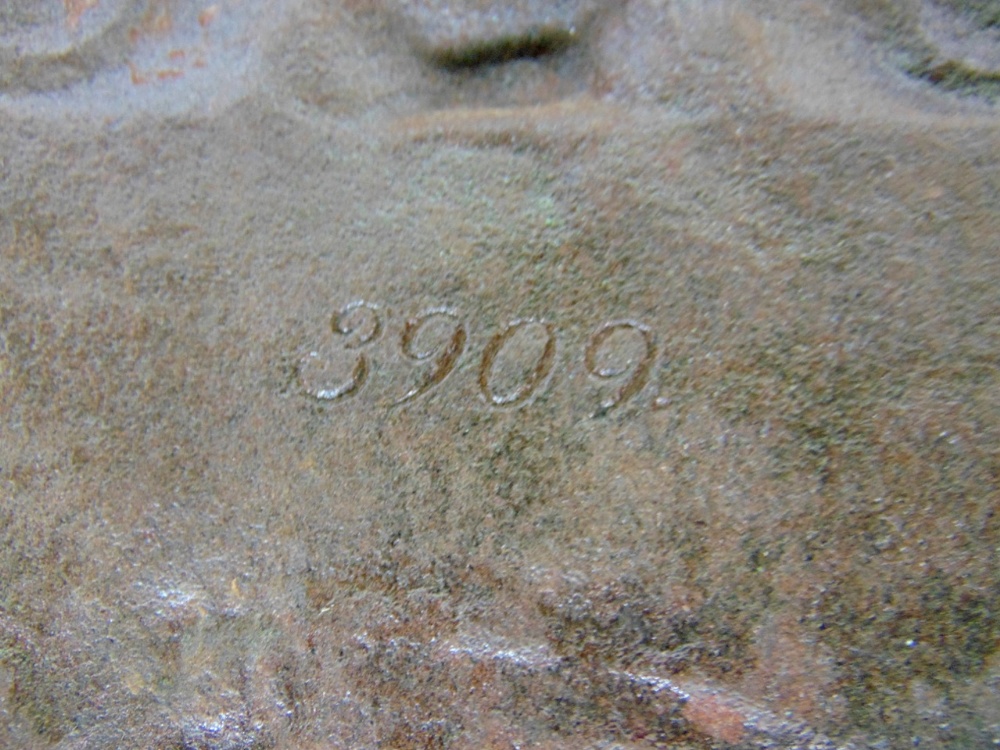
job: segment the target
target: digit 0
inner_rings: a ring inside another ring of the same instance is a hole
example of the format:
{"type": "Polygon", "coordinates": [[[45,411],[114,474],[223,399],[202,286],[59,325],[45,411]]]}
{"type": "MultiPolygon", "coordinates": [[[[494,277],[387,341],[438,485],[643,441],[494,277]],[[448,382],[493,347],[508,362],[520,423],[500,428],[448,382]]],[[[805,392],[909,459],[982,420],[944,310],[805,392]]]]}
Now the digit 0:
{"type": "Polygon", "coordinates": [[[479,383],[481,391],[487,402],[495,406],[513,407],[524,403],[544,382],[551,372],[555,363],[556,347],[556,337],[554,327],[548,323],[530,320],[515,320],[489,341],[483,353],[479,373],[479,383]],[[544,333],[545,342],[537,361],[527,372],[524,382],[508,393],[498,393],[491,383],[494,370],[503,350],[515,336],[530,329],[540,327],[544,333]]]}

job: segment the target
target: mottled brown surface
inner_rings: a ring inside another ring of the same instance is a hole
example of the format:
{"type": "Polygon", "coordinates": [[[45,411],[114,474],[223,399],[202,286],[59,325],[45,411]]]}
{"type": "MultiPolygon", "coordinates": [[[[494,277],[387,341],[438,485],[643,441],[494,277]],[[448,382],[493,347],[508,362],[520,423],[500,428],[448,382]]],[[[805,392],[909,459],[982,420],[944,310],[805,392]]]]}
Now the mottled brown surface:
{"type": "Polygon", "coordinates": [[[972,748],[1000,743],[1000,214],[1000,31],[996,3],[913,0],[802,2],[539,2],[332,0],[194,2],[190,0],[13,1],[0,14],[0,748],[186,748],[972,748]]]}

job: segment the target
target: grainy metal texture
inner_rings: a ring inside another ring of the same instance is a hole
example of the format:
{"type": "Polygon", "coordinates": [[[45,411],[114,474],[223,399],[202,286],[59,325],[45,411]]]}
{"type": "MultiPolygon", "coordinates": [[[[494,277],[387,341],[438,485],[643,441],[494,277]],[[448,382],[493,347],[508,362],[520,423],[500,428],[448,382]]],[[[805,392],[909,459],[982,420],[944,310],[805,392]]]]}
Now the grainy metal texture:
{"type": "Polygon", "coordinates": [[[14,0],[0,14],[0,748],[102,748],[971,748],[1000,744],[1000,293],[1000,142],[997,4],[926,0],[537,2],[341,0],[51,0],[14,0]]]}

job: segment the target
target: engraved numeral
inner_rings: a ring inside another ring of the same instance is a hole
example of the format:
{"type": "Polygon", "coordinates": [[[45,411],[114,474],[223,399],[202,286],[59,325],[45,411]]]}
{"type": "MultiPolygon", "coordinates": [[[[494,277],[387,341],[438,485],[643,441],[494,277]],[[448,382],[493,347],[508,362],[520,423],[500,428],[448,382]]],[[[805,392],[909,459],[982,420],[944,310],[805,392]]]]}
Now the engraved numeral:
{"type": "Polygon", "coordinates": [[[410,390],[401,398],[394,402],[394,405],[404,404],[420,396],[442,382],[453,370],[464,352],[467,339],[466,329],[454,311],[444,308],[438,308],[406,321],[401,338],[401,349],[404,356],[415,362],[422,362],[434,358],[432,368],[426,373],[421,382],[410,390]],[[419,348],[417,342],[418,335],[431,323],[442,320],[451,321],[453,330],[447,340],[435,347],[427,348],[419,348]]]}
{"type": "Polygon", "coordinates": [[[490,340],[483,353],[479,374],[479,383],[482,394],[490,404],[497,406],[516,406],[525,402],[547,378],[554,366],[556,351],[556,337],[554,327],[550,324],[535,320],[516,320],[490,340]],[[528,331],[530,327],[541,327],[545,335],[544,347],[533,368],[529,370],[523,383],[509,393],[497,393],[490,382],[497,360],[505,346],[520,332],[528,331]]]}
{"type": "MultiPolygon", "coordinates": [[[[522,406],[540,392],[552,378],[559,342],[555,325],[542,319],[526,318],[513,320],[487,341],[478,366],[478,384],[483,400],[491,407],[508,408],[522,406]]],[[[383,337],[383,310],[379,306],[363,300],[350,303],[333,315],[329,323],[332,337],[300,360],[296,373],[303,393],[320,402],[344,401],[365,388],[373,371],[367,348],[383,337]]],[[[381,404],[392,407],[407,405],[429,393],[452,375],[465,355],[470,338],[466,323],[453,308],[436,306],[406,320],[397,343],[403,359],[414,366],[411,374],[390,376],[385,388],[396,393],[381,404]]],[[[638,396],[648,385],[658,353],[654,332],[642,322],[627,319],[607,322],[593,329],[582,351],[586,375],[602,384],[603,395],[592,417],[602,417],[638,396]]],[[[658,393],[649,407],[655,412],[669,406],[670,398],[658,393]]]]}
{"type": "Polygon", "coordinates": [[[586,347],[584,356],[586,372],[601,380],[615,380],[624,377],[624,382],[611,397],[603,401],[593,416],[598,417],[621,405],[639,393],[647,383],[652,366],[656,356],[656,348],[652,333],[648,327],[635,321],[619,321],[603,324],[591,337],[586,347]],[[601,360],[602,349],[611,339],[624,336],[641,339],[642,353],[638,358],[631,358],[623,365],[604,364],[601,360]]]}
{"type": "MultiPolygon", "coordinates": [[[[366,383],[370,370],[370,363],[366,354],[359,351],[347,380],[331,384],[326,381],[325,370],[329,369],[329,358],[314,350],[304,357],[299,366],[298,373],[300,383],[305,393],[320,401],[335,401],[356,394],[366,383]]],[[[378,339],[382,331],[382,322],[376,305],[363,301],[350,303],[331,317],[331,332],[338,338],[343,337],[341,347],[345,350],[359,350],[378,339]]]]}

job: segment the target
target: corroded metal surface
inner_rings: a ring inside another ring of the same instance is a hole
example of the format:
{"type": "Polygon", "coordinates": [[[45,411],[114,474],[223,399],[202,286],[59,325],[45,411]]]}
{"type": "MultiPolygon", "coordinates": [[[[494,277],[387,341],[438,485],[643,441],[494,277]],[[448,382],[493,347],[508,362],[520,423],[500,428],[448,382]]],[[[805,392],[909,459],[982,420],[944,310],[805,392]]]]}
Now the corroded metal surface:
{"type": "Polygon", "coordinates": [[[970,748],[1000,743],[1000,382],[1000,118],[1000,22],[996,3],[939,1],[563,2],[264,0],[15,0],[0,11],[0,747],[37,748],[970,748]]]}

